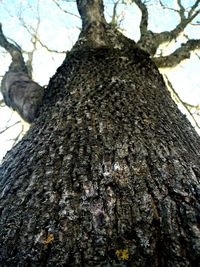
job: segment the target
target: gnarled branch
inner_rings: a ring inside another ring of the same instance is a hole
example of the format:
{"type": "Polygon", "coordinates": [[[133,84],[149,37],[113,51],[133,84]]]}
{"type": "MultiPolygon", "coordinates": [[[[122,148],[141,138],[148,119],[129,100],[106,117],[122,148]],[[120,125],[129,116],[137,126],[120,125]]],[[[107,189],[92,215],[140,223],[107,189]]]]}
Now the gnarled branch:
{"type": "Polygon", "coordinates": [[[3,33],[2,29],[2,25],[0,23],[0,45],[8,51],[12,57],[12,61],[10,65],[9,69],[4,76],[1,83],[1,90],[6,105],[17,111],[22,118],[26,121],[30,123],[34,120],[37,114],[39,108],[42,102],[44,92],[44,88],[32,80],[28,73],[28,69],[24,61],[21,49],[17,46],[9,42],[3,33]]]}
{"type": "MultiPolygon", "coordinates": [[[[178,3],[179,9],[177,10],[173,10],[179,14],[180,20],[179,24],[171,31],[166,31],[159,33],[154,33],[149,30],[147,30],[148,24],[148,11],[146,6],[142,0],[134,0],[134,1],[140,9],[142,13],[142,17],[140,25],[141,35],[141,37],[138,43],[139,46],[145,50],[152,56],[154,56],[159,46],[165,43],[170,42],[178,37],[192,21],[196,18],[199,13],[200,15],[200,9],[197,9],[198,6],[200,2],[200,0],[196,0],[194,4],[191,7],[189,11],[186,10],[183,5],[181,1],[182,0],[177,0],[177,5],[178,3]]],[[[162,2],[160,0],[161,6],[163,6],[162,2]]]]}
{"type": "Polygon", "coordinates": [[[190,54],[197,49],[200,49],[200,40],[198,39],[199,40],[191,39],[193,40],[188,40],[186,43],[182,44],[180,48],[176,49],[173,53],[167,56],[163,56],[157,57],[152,58],[153,62],[154,61],[158,68],[171,68],[175,67],[181,62],[186,59],[190,58],[190,54]]]}

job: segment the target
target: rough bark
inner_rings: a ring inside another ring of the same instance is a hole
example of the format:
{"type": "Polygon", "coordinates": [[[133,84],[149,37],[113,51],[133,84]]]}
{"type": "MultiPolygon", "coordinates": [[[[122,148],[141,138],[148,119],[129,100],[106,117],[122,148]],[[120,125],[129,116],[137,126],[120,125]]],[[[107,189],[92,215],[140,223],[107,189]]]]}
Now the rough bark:
{"type": "Polygon", "coordinates": [[[124,45],[122,50],[114,46],[94,47],[89,46],[91,40],[83,44],[81,39],[71,52],[67,54],[66,59],[50,82],[44,98],[44,103],[39,115],[24,138],[7,155],[0,169],[0,190],[1,194],[0,211],[0,266],[7,266],[113,266],[199,266],[200,258],[199,199],[200,193],[199,181],[200,177],[199,159],[200,143],[199,138],[190,124],[177,108],[165,87],[163,80],[156,67],[147,54],[120,35],[118,40],[120,48],[124,45]]]}

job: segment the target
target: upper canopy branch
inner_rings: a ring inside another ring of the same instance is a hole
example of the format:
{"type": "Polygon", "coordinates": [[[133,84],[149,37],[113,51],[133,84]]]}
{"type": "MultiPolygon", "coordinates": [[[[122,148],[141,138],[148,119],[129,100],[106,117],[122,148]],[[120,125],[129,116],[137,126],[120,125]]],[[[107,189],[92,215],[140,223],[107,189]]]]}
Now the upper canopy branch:
{"type": "Polygon", "coordinates": [[[118,1],[114,2],[113,8],[113,12],[111,22],[110,24],[115,27],[117,26],[117,22],[118,18],[117,13],[117,8],[120,1],[121,0],[116,0],[118,1]]]}
{"type": "MultiPolygon", "coordinates": [[[[135,4],[138,6],[142,13],[142,18],[140,23],[141,37],[138,43],[141,47],[151,54],[151,56],[155,55],[155,54],[157,50],[160,45],[171,41],[176,39],[195,18],[200,13],[200,9],[198,9],[198,6],[200,2],[200,0],[196,0],[195,2],[188,11],[183,5],[181,1],[182,0],[177,0],[178,10],[173,10],[179,14],[180,20],[179,24],[171,31],[166,31],[159,33],[154,33],[149,30],[147,30],[148,26],[148,11],[144,1],[140,0],[134,0],[135,4]]],[[[164,3],[163,5],[161,1],[160,2],[163,8],[164,7],[164,3]]]]}
{"type": "Polygon", "coordinates": [[[141,15],[140,28],[141,35],[145,34],[147,32],[148,22],[148,11],[146,6],[145,3],[140,0],[134,0],[135,4],[137,5],[141,12],[141,15]]]}
{"type": "Polygon", "coordinates": [[[179,2],[180,10],[179,8],[180,22],[172,31],[167,31],[160,33],[156,34],[156,37],[159,45],[163,43],[172,41],[172,40],[177,38],[185,29],[188,25],[188,24],[192,22],[196,16],[200,13],[200,9],[196,10],[196,8],[200,0],[197,0],[188,13],[188,15],[186,18],[185,14],[186,10],[184,8],[181,4],[181,0],[177,1],[179,2]]]}
{"type": "Polygon", "coordinates": [[[199,15],[200,11],[200,10],[199,10],[196,12],[195,11],[199,4],[200,4],[200,0],[196,0],[196,1],[192,7],[191,8],[188,14],[189,17],[192,16],[193,12],[194,14],[197,13],[198,12],[199,15]]]}

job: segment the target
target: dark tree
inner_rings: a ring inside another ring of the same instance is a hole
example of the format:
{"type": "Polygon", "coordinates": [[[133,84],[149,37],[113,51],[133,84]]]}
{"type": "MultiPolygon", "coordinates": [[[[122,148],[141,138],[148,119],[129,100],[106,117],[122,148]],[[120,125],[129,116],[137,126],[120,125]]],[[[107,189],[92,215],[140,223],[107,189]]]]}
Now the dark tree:
{"type": "Polygon", "coordinates": [[[200,266],[200,189],[199,185],[200,173],[199,159],[200,143],[199,138],[187,120],[177,108],[166,89],[161,75],[147,53],[140,49],[133,41],[128,39],[108,25],[104,18],[102,0],[78,0],[77,4],[82,19],[83,25],[79,39],[63,63],[49,83],[39,115],[24,138],[8,153],[0,169],[1,214],[0,221],[0,266],[143,266],[200,266]]]}

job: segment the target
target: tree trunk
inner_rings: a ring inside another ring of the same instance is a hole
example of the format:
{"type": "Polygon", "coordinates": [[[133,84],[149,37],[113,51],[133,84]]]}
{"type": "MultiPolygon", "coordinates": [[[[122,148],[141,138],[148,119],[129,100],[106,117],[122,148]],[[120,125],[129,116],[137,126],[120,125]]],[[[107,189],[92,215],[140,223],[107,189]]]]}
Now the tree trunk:
{"type": "Polygon", "coordinates": [[[0,228],[0,266],[92,266],[153,266],[200,266],[200,232],[199,227],[200,207],[199,198],[200,194],[199,181],[200,177],[199,160],[200,143],[197,135],[185,117],[181,114],[172,100],[157,69],[148,56],[136,47],[130,45],[127,49],[97,48],[84,47],[68,53],[65,61],[51,80],[46,93],[43,107],[39,116],[21,142],[17,144],[13,150],[9,152],[0,169],[1,209],[0,228]]]}

